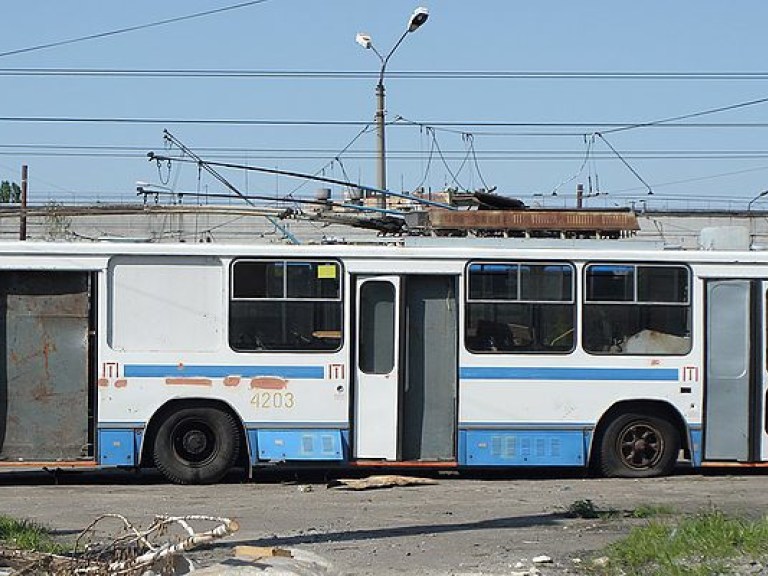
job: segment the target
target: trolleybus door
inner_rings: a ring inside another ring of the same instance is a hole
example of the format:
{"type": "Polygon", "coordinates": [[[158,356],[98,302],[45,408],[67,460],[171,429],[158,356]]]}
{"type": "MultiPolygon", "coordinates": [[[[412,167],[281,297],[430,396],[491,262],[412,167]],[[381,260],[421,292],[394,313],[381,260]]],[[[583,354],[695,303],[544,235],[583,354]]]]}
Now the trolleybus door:
{"type": "Polygon", "coordinates": [[[356,299],[357,305],[356,326],[357,340],[355,370],[354,411],[354,457],[359,458],[394,460],[398,459],[398,436],[400,353],[400,278],[395,276],[359,277],[356,288],[356,299]]]}
{"type": "Polygon", "coordinates": [[[28,462],[70,461],[92,456],[92,404],[89,398],[89,306],[91,282],[88,272],[64,271],[2,271],[0,275],[0,390],[0,458],[6,464],[28,462]]]}
{"type": "Polygon", "coordinates": [[[765,406],[765,362],[763,357],[764,307],[765,282],[744,279],[708,280],[706,295],[706,360],[704,438],[704,459],[711,461],[753,462],[766,459],[765,406]]]}
{"type": "Polygon", "coordinates": [[[759,383],[760,413],[758,420],[758,425],[760,441],[760,461],[768,461],[768,282],[762,280],[760,290],[760,307],[759,324],[760,326],[758,343],[755,347],[758,355],[760,368],[759,369],[760,379],[759,383]]]}
{"type": "Polygon", "coordinates": [[[456,454],[458,363],[457,355],[458,317],[456,301],[458,278],[450,275],[409,274],[402,276],[359,277],[356,286],[356,342],[353,430],[353,453],[355,458],[414,461],[454,461],[456,454]]]}

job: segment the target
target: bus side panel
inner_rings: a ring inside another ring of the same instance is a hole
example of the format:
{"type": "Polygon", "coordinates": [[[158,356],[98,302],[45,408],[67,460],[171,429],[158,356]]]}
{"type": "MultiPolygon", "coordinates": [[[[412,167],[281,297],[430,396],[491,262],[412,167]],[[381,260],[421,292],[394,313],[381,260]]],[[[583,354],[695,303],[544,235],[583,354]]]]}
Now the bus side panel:
{"type": "MultiPolygon", "coordinates": [[[[251,460],[341,460],[349,450],[343,432],[349,428],[346,362],[347,348],[325,352],[309,351],[301,352],[235,351],[230,345],[228,307],[227,262],[218,258],[194,256],[174,257],[119,256],[112,258],[103,280],[106,296],[101,303],[104,321],[100,334],[99,395],[100,464],[131,465],[135,463],[127,446],[144,429],[161,407],[173,401],[178,408],[186,402],[205,403],[232,411],[243,426],[251,460]]],[[[153,446],[144,441],[142,455],[152,456],[153,446]]]]}
{"type": "Polygon", "coordinates": [[[5,459],[33,461],[71,460],[88,456],[88,380],[89,274],[80,272],[3,272],[0,276],[0,336],[4,350],[0,356],[0,401],[2,405],[2,455],[5,459]]]}

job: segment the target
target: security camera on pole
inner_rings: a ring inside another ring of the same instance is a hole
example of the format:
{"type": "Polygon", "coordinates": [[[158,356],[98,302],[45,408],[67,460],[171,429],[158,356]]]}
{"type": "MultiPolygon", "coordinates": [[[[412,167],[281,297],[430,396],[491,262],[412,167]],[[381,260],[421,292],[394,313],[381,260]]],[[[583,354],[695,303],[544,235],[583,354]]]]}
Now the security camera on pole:
{"type": "MultiPolygon", "coordinates": [[[[375,115],[375,120],[377,128],[378,146],[377,187],[382,190],[387,190],[386,179],[385,124],[385,90],[383,82],[387,64],[390,58],[408,34],[415,31],[427,21],[429,13],[426,7],[417,7],[411,16],[406,29],[390,51],[384,57],[374,46],[370,35],[363,33],[357,33],[356,40],[363,48],[372,50],[380,60],[381,66],[378,82],[376,87],[377,107],[375,115]]],[[[387,203],[386,194],[379,194],[379,208],[386,208],[387,203]]]]}

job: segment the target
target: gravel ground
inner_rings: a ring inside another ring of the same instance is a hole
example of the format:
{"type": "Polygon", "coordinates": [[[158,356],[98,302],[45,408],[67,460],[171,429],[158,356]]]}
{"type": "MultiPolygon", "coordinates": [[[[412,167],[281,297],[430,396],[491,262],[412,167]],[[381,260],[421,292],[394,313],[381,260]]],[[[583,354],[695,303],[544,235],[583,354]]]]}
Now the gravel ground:
{"type": "Polygon", "coordinates": [[[755,516],[768,512],[767,475],[757,472],[734,475],[714,472],[706,475],[680,473],[669,478],[640,480],[582,478],[579,474],[548,474],[538,477],[530,474],[434,475],[439,484],[356,492],[326,488],[325,478],[318,475],[270,475],[257,482],[223,484],[215,486],[179,486],[164,484],[159,477],[116,474],[2,477],[0,488],[0,513],[43,523],[65,538],[70,538],[103,513],[121,513],[140,526],[147,526],[155,514],[205,514],[237,518],[241,528],[236,534],[209,548],[193,552],[190,556],[198,565],[208,565],[231,557],[234,545],[274,546],[296,548],[317,554],[331,562],[340,574],[421,574],[511,574],[529,571],[534,557],[545,555],[553,561],[536,565],[542,574],[578,573],[602,548],[626,534],[631,527],[647,521],[617,514],[608,519],[591,520],[567,517],[564,512],[573,502],[590,499],[600,510],[628,511],[643,505],[672,507],[676,512],[693,513],[714,507],[725,512],[755,516]]]}

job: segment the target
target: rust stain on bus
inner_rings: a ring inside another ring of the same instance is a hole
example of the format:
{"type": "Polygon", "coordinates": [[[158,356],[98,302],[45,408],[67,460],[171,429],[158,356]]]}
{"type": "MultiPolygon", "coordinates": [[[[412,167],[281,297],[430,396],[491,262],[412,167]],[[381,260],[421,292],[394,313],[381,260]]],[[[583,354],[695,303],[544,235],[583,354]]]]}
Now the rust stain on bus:
{"type": "Polygon", "coordinates": [[[127,379],[117,379],[114,384],[115,388],[123,388],[127,387],[128,382],[127,379]]]}
{"type": "Polygon", "coordinates": [[[436,229],[474,230],[479,229],[489,229],[525,232],[545,231],[621,233],[628,235],[639,231],[639,224],[635,214],[627,210],[530,210],[474,210],[456,211],[432,210],[428,212],[429,224],[436,229]]]}
{"type": "Polygon", "coordinates": [[[105,378],[100,378],[98,381],[98,386],[101,387],[108,387],[109,383],[109,379],[105,378]]]}
{"type": "Polygon", "coordinates": [[[224,378],[223,382],[225,386],[230,387],[234,387],[238,386],[241,382],[242,378],[238,376],[229,376],[224,378]]]}
{"type": "Polygon", "coordinates": [[[57,460],[54,462],[48,460],[0,461],[0,468],[5,470],[12,469],[24,470],[41,469],[48,470],[55,467],[56,469],[63,468],[88,468],[97,465],[96,460],[90,459],[88,460],[57,460]]]}
{"type": "Polygon", "coordinates": [[[251,379],[250,386],[253,389],[269,389],[278,390],[287,388],[288,381],[284,379],[276,377],[260,377],[251,379]]]}
{"type": "Polygon", "coordinates": [[[200,386],[204,386],[208,387],[212,386],[212,380],[205,378],[165,378],[165,385],[179,385],[200,386]]]}

